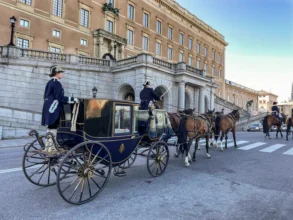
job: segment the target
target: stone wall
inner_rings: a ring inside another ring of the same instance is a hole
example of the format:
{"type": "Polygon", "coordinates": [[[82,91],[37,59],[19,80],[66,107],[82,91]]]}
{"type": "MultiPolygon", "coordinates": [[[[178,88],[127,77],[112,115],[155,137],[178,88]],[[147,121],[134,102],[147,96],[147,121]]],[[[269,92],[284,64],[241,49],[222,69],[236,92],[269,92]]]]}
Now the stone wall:
{"type": "Polygon", "coordinates": [[[245,118],[250,116],[250,114],[245,110],[223,99],[216,96],[215,103],[215,111],[217,111],[221,112],[223,108],[224,110],[224,114],[227,114],[233,111],[234,110],[239,109],[240,111],[240,117],[245,117],[245,118]]]}

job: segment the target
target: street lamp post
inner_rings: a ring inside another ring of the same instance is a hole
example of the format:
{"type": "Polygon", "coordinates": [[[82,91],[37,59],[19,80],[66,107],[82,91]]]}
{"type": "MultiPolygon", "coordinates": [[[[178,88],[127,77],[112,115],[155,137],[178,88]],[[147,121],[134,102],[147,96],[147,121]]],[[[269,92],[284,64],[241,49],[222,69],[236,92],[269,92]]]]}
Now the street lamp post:
{"type": "Polygon", "coordinates": [[[11,33],[10,44],[9,42],[8,46],[15,46],[13,42],[13,38],[14,34],[15,23],[17,20],[14,16],[10,18],[11,28],[11,33]]]}
{"type": "Polygon", "coordinates": [[[116,55],[117,45],[117,41],[115,39],[114,44],[114,60],[116,60],[116,55]]]}
{"type": "Polygon", "coordinates": [[[95,86],[92,90],[93,94],[93,98],[96,98],[97,91],[98,91],[96,87],[95,86]]]}

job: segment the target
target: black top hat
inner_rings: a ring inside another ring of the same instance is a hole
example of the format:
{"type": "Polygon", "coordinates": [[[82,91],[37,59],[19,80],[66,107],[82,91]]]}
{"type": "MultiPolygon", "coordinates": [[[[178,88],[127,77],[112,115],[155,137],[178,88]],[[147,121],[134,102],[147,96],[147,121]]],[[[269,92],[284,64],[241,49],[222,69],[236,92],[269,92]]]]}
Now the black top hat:
{"type": "Polygon", "coordinates": [[[49,75],[50,77],[54,77],[57,73],[64,72],[61,67],[60,67],[56,65],[55,65],[51,67],[50,70],[50,74],[49,75]]]}
{"type": "Polygon", "coordinates": [[[146,81],[143,85],[144,86],[150,85],[150,81],[146,81]]]}
{"type": "Polygon", "coordinates": [[[273,105],[276,105],[277,103],[278,102],[273,102],[273,105]]]}

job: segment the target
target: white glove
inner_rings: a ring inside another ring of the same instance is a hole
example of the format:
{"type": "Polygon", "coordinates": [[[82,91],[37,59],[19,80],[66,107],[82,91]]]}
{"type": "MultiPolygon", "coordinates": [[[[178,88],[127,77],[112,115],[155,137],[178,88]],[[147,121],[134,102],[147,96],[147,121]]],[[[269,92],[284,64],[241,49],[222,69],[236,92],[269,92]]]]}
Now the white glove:
{"type": "Polygon", "coordinates": [[[163,96],[161,96],[160,98],[161,102],[163,100],[163,96]]]}
{"type": "Polygon", "coordinates": [[[76,103],[80,103],[79,102],[78,98],[74,98],[74,102],[76,103]]]}

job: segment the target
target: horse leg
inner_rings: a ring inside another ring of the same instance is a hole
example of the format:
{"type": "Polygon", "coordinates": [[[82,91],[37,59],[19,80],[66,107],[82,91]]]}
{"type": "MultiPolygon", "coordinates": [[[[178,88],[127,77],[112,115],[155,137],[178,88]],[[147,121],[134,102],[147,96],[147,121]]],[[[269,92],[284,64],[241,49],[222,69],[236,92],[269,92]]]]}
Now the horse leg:
{"type": "Polygon", "coordinates": [[[220,143],[220,150],[223,151],[222,143],[223,141],[224,136],[224,132],[222,130],[221,134],[220,143]]]}
{"type": "Polygon", "coordinates": [[[198,148],[199,143],[199,139],[198,137],[195,141],[194,153],[193,154],[192,160],[195,162],[196,162],[196,152],[198,148]]]}
{"type": "MultiPolygon", "coordinates": [[[[201,139],[198,139],[198,141],[197,148],[195,149],[200,150],[200,146],[199,141],[201,139]]],[[[197,140],[197,139],[196,138],[196,140],[197,140]]]]}
{"type": "Polygon", "coordinates": [[[218,137],[220,136],[216,135],[214,136],[215,138],[215,149],[217,149],[218,145],[218,137]]]}
{"type": "Polygon", "coordinates": [[[227,149],[227,145],[228,133],[230,131],[226,131],[225,134],[225,149],[227,149]]]}
{"type": "Polygon", "coordinates": [[[178,158],[179,156],[179,147],[178,143],[177,143],[174,155],[174,157],[178,158]]]}
{"type": "Polygon", "coordinates": [[[279,127],[277,127],[276,135],[276,139],[278,139],[279,127]]]}
{"type": "Polygon", "coordinates": [[[206,138],[206,154],[207,158],[211,158],[210,154],[209,153],[209,135],[207,135],[206,138]]]}
{"type": "Polygon", "coordinates": [[[236,130],[235,126],[232,131],[234,142],[234,147],[237,148],[236,139],[236,134],[235,136],[236,130]]]}
{"type": "Polygon", "coordinates": [[[189,160],[190,156],[189,153],[190,147],[192,143],[192,139],[189,139],[188,143],[183,144],[185,145],[185,165],[186,167],[190,166],[189,160]]]}

